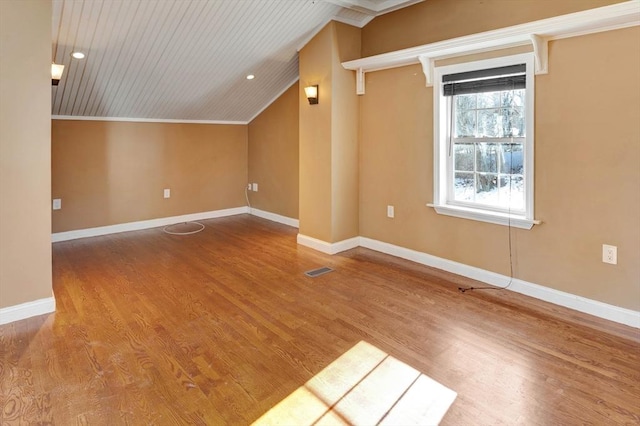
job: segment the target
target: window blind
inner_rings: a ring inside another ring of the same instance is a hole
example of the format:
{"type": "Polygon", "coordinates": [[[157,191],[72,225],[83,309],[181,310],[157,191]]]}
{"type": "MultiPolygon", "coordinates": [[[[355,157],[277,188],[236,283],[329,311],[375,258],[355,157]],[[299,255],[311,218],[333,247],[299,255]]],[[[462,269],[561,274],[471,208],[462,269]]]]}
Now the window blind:
{"type": "Polygon", "coordinates": [[[451,96],[455,95],[510,90],[522,89],[526,87],[526,64],[513,65],[495,68],[470,71],[466,72],[444,75],[442,78],[444,96],[451,96]]]}

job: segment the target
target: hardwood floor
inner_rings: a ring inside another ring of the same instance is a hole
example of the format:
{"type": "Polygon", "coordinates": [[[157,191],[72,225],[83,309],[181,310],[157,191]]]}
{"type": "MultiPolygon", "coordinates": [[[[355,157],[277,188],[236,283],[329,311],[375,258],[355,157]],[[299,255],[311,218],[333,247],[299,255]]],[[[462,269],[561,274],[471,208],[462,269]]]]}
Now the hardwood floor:
{"type": "Polygon", "coordinates": [[[10,424],[250,424],[359,342],[364,340],[459,394],[441,423],[447,425],[510,424],[640,424],[640,340],[638,330],[615,324],[507,291],[457,292],[457,286],[472,281],[359,247],[331,257],[296,244],[296,229],[246,215],[205,221],[205,231],[186,237],[167,235],[155,229],[56,243],[53,247],[53,276],[57,313],[0,326],[1,424],[10,424]],[[306,277],[303,272],[327,265],[335,270],[316,278],[306,277]]]}

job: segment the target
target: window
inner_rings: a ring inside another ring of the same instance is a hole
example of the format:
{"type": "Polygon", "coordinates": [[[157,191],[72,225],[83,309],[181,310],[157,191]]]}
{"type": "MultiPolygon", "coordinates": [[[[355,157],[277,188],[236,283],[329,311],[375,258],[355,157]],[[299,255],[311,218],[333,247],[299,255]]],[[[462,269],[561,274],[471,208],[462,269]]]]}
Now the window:
{"type": "Polygon", "coordinates": [[[434,207],[437,213],[530,229],[537,222],[533,220],[533,83],[533,54],[524,54],[436,68],[434,81],[435,141],[434,207]]]}

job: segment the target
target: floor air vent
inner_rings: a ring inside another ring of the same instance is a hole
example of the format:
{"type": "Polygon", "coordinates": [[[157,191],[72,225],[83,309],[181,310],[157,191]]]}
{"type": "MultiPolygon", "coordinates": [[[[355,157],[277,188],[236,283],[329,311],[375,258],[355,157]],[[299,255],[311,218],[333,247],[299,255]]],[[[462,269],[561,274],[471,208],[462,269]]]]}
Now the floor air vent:
{"type": "Polygon", "coordinates": [[[305,276],[306,275],[313,278],[327,273],[332,271],[334,270],[328,267],[323,267],[305,272],[305,276]]]}

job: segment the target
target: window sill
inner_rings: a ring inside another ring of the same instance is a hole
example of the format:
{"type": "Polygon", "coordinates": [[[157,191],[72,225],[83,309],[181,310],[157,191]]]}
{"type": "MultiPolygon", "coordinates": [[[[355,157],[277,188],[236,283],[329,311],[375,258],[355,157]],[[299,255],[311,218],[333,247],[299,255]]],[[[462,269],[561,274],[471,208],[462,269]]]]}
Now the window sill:
{"type": "Polygon", "coordinates": [[[435,209],[438,214],[479,221],[530,230],[535,225],[541,224],[541,221],[537,220],[528,219],[523,216],[515,215],[510,215],[505,213],[493,212],[465,207],[446,205],[427,204],[427,206],[435,209]]]}

